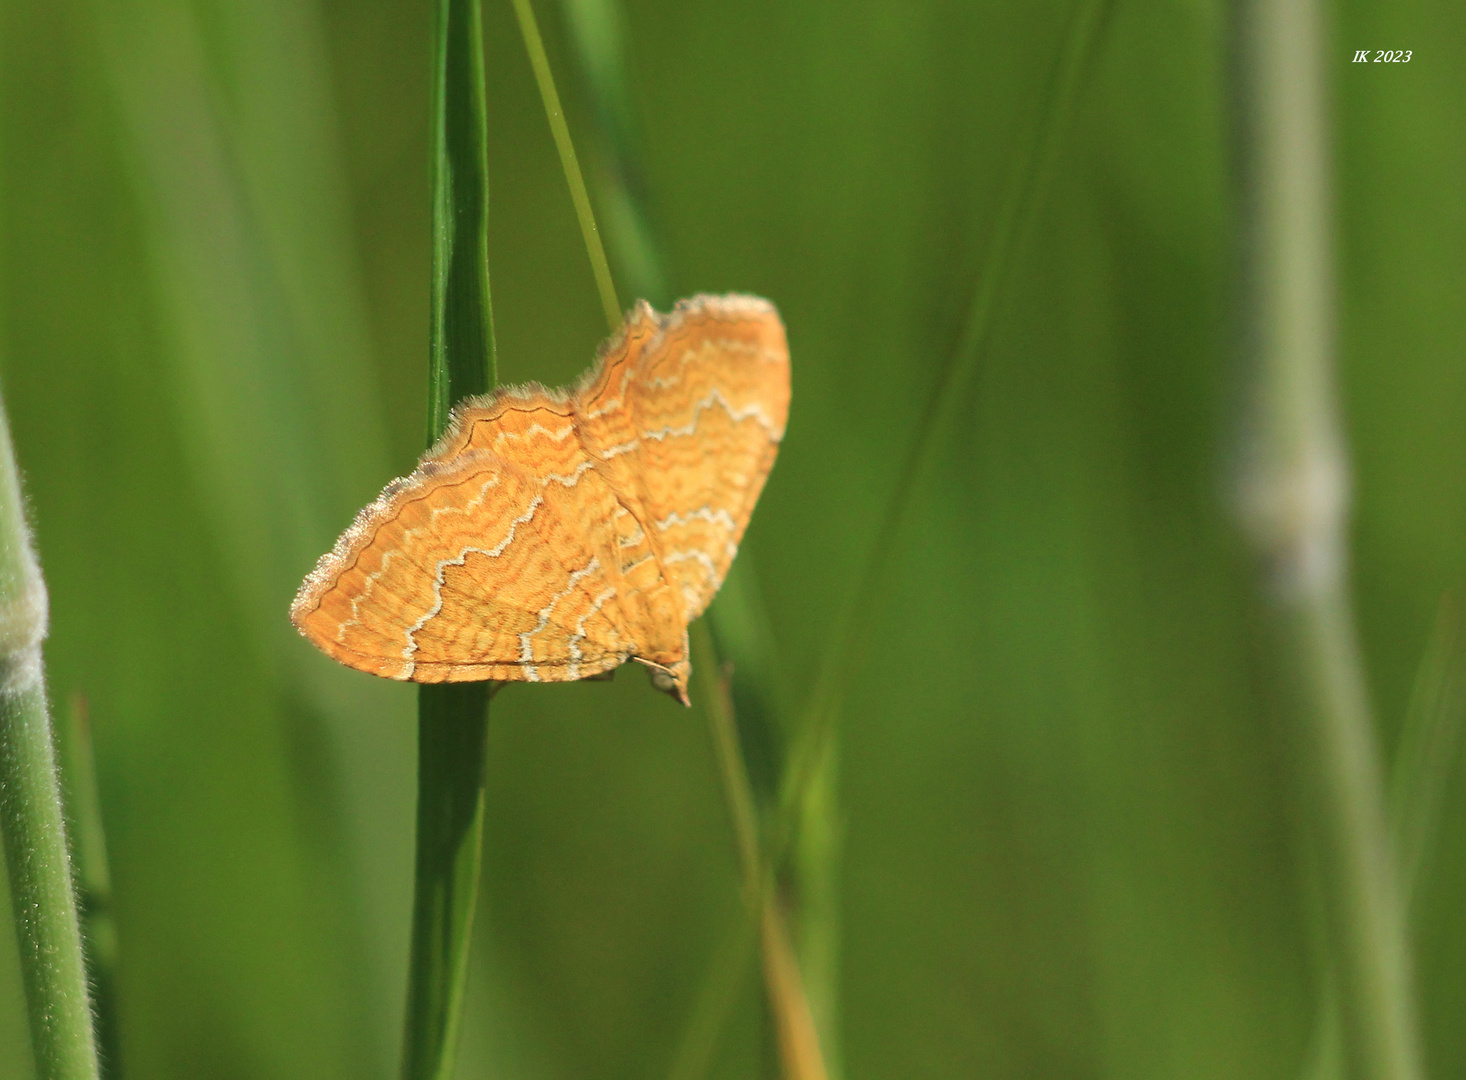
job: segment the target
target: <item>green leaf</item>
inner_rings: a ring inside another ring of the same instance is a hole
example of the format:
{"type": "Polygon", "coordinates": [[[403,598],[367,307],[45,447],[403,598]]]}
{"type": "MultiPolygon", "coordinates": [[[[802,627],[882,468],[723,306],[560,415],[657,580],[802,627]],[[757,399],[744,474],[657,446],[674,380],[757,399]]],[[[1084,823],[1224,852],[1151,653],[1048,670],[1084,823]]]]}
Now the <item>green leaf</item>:
{"type": "MultiPolygon", "coordinates": [[[[453,1075],[479,877],[484,811],[484,768],[490,687],[489,683],[420,686],[417,835],[412,936],[402,1070],[403,1080],[447,1080],[453,1075]]],[[[442,0],[439,4],[434,114],[432,291],[429,387],[429,444],[443,432],[455,402],[491,389],[496,383],[487,258],[487,164],[482,25],[478,0],[442,0]]]]}

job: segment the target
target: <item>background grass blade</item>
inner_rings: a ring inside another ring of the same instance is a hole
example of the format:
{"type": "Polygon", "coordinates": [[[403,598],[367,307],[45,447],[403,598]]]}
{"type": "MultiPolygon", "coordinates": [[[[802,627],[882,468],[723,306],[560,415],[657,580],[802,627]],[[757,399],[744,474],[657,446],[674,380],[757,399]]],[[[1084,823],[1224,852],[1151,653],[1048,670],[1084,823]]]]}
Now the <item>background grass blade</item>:
{"type": "Polygon", "coordinates": [[[92,998],[101,1080],[119,1080],[123,1075],[117,993],[119,946],[111,879],[86,697],[74,692],[68,701],[63,723],[57,727],[56,744],[64,806],[70,827],[68,835],[75,869],[73,874],[80,913],[84,958],[92,998]]]}
{"type": "Polygon", "coordinates": [[[781,796],[779,845],[788,844],[798,827],[793,825],[822,769],[828,767],[843,689],[864,659],[872,610],[888,576],[900,532],[925,471],[953,422],[969,408],[982,352],[993,330],[996,309],[1014,262],[1032,228],[1057,169],[1062,148],[1094,57],[1109,8],[1108,0],[1080,0],[1073,6],[1039,113],[1035,131],[1014,162],[957,346],[949,353],[929,395],[913,441],[879,519],[875,540],[845,600],[814,674],[781,796]]]}
{"type": "Polygon", "coordinates": [[[27,529],[8,423],[0,404],[0,825],[13,902],[14,925],[19,944],[36,1068],[42,1080],[96,1080],[97,1068],[91,1014],[44,680],[42,645],[47,626],[46,590],[27,529]]]}
{"type": "MultiPolygon", "coordinates": [[[[454,1073],[479,879],[483,833],[485,765],[490,683],[419,686],[418,812],[414,903],[402,1072],[403,1080],[450,1080],[454,1073]]],[[[438,3],[433,156],[433,249],[429,386],[429,445],[441,435],[455,402],[495,386],[494,337],[487,264],[488,191],[482,21],[478,0],[442,0],[438,3]]]]}
{"type": "MultiPolygon", "coordinates": [[[[969,407],[982,354],[992,332],[998,301],[1052,183],[1079,98],[1094,59],[1110,5],[1108,0],[1079,0],[1073,5],[1038,113],[1034,134],[1014,163],[956,348],[949,353],[931,390],[898,478],[878,517],[875,539],[841,605],[811,678],[781,777],[774,823],[769,832],[771,857],[779,866],[792,850],[814,872],[807,874],[807,894],[812,906],[823,899],[826,918],[811,921],[805,950],[824,977],[815,984],[823,989],[833,983],[837,932],[833,906],[834,852],[839,842],[834,808],[837,760],[836,732],[844,690],[864,660],[874,621],[872,615],[898,549],[896,544],[923,476],[955,420],[969,407]]],[[[827,989],[816,997],[826,1030],[833,1026],[834,994],[827,989]]]]}
{"type": "Polygon", "coordinates": [[[1388,806],[1391,830],[1400,876],[1401,903],[1407,913],[1428,875],[1440,838],[1450,779],[1459,773],[1463,713],[1466,709],[1466,645],[1459,600],[1450,592],[1441,598],[1436,620],[1420,663],[1389,776],[1388,806]]]}
{"type": "MultiPolygon", "coordinates": [[[[1463,678],[1466,674],[1466,661],[1458,601],[1449,592],[1441,598],[1435,622],[1421,659],[1389,775],[1388,820],[1400,877],[1400,904],[1407,917],[1412,916],[1412,903],[1428,878],[1433,856],[1437,856],[1448,782],[1459,771],[1463,678]]],[[[1333,970],[1328,971],[1320,994],[1314,1038],[1304,1076],[1310,1080],[1336,1080],[1346,1075],[1338,993],[1333,970]]]]}
{"type": "Polygon", "coordinates": [[[724,930],[724,937],[715,946],[686,1015],[667,1074],[667,1080],[699,1080],[712,1072],[729,1017],[736,1007],[738,993],[748,976],[760,928],[760,921],[757,909],[745,903],[724,930]]]}
{"type": "Polygon", "coordinates": [[[1240,257],[1237,297],[1240,358],[1253,382],[1239,450],[1238,508],[1258,569],[1260,589],[1276,651],[1274,676],[1293,734],[1304,812],[1314,837],[1331,968],[1336,972],[1346,1056],[1351,1071],[1368,1080],[1414,1080],[1423,1075],[1402,890],[1385,817],[1384,782],[1346,582],[1348,468],[1334,390],[1334,282],[1331,245],[1330,162],[1324,74],[1328,46],[1320,6],[1310,0],[1264,3],[1242,0],[1233,11],[1233,63],[1240,257]]]}
{"type": "MultiPolygon", "coordinates": [[[[234,1009],[276,1017],[272,1032],[245,1030],[238,1051],[284,1069],[324,1070],[345,1054],[362,1076],[390,1075],[404,961],[406,876],[383,875],[374,862],[388,849],[409,860],[411,781],[381,767],[410,753],[409,703],[314,654],[283,616],[302,575],[393,471],[347,209],[323,27],[314,6],[271,0],[249,5],[142,0],[132,4],[85,4],[71,46],[90,58],[79,92],[106,121],[95,167],[115,170],[111,196],[86,231],[112,234],[133,274],[118,283],[91,340],[98,389],[76,385],[89,413],[125,416],[129,497],[113,519],[115,529],[156,528],[143,562],[173,582],[198,575],[214,582],[210,601],[155,624],[136,593],[93,581],[70,611],[96,611],[110,653],[128,670],[212,669],[211,679],[171,686],[160,700],[147,688],[169,680],[115,680],[93,664],[69,663],[57,686],[88,694],[103,806],[123,808],[109,823],[121,930],[137,944],[128,971],[146,982],[149,970],[192,973],[185,959],[205,941],[236,938],[252,917],[279,935],[276,948],[248,950],[180,985],[195,1030],[214,1029],[234,1009]],[[146,790],[141,803],[119,797],[119,780],[159,741],[191,763],[190,782],[146,790]],[[128,831],[138,821],[177,823],[165,871],[128,878],[129,851],[151,850],[160,830],[128,831]],[[219,814],[236,797],[252,800],[250,815],[219,814]],[[154,629],[127,630],[140,617],[154,629]],[[355,974],[338,982],[336,964],[355,974]]],[[[134,1000],[129,1016],[128,1067],[148,1076],[184,1052],[166,1020],[178,1003],[134,1000]]],[[[152,571],[117,569],[117,578],[145,582],[152,571]]]]}

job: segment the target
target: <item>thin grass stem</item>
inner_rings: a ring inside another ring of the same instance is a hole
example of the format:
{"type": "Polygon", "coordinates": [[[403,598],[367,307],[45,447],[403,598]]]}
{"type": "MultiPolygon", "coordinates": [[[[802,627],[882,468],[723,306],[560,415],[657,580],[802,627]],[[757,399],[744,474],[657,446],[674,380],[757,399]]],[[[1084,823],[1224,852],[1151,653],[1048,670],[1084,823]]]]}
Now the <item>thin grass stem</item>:
{"type": "MultiPolygon", "coordinates": [[[[419,745],[414,904],[402,1065],[403,1080],[450,1080],[454,1069],[479,880],[485,798],[484,785],[490,683],[463,683],[419,687],[419,745]]],[[[496,383],[493,325],[488,276],[487,221],[488,194],[482,22],[479,0],[438,0],[434,114],[433,233],[429,386],[429,444],[441,435],[456,401],[491,389],[496,383]]]]}
{"type": "Polygon", "coordinates": [[[1257,564],[1260,597],[1272,640],[1269,661],[1295,747],[1302,811],[1314,846],[1328,959],[1338,997],[1346,1068],[1362,1080],[1417,1080],[1422,1073],[1400,882],[1386,822],[1383,778],[1346,583],[1347,463],[1333,384],[1333,327],[1328,158],[1321,13],[1315,0],[1241,0],[1234,5],[1232,72],[1240,257],[1236,303],[1240,358],[1252,379],[1239,456],[1238,511],[1242,531],[1257,564]]]}
{"type": "Polygon", "coordinates": [[[695,667],[702,669],[700,700],[709,722],[726,796],[732,814],[746,901],[752,917],[757,917],[766,989],[776,1031],[779,1056],[785,1080],[827,1080],[828,1073],[811,1009],[772,868],[761,851],[758,822],[751,787],[733,713],[727,674],[718,664],[711,635],[705,621],[698,622],[690,633],[695,667]]]}
{"type": "Polygon", "coordinates": [[[613,255],[620,265],[619,278],[638,296],[661,308],[671,302],[667,261],[657,235],[649,184],[643,167],[639,130],[632,110],[625,75],[623,17],[617,0],[561,0],[560,9],[575,58],[587,85],[605,167],[598,170],[599,199],[613,255]]]}
{"type": "MultiPolygon", "coordinates": [[[[630,110],[622,53],[622,20],[617,0],[562,0],[561,11],[588,89],[604,153],[611,160],[603,173],[602,204],[611,220],[624,226],[611,232],[614,252],[620,256],[634,296],[664,302],[668,276],[665,254],[652,223],[655,217],[639,149],[638,127],[630,110]]],[[[746,703],[777,718],[784,689],[768,617],[755,569],[745,558],[734,563],[708,613],[713,625],[716,654],[734,662],[733,686],[742,743],[750,742],[746,703]]]]}
{"type": "Polygon", "coordinates": [[[766,987],[776,1032],[779,1057],[784,1080],[828,1080],[829,1075],[800,965],[792,943],[784,907],[770,882],[760,905],[760,941],[766,987]]]}
{"type": "Polygon", "coordinates": [[[609,266],[574,147],[530,0],[513,0],[513,4],[568,184],[608,325],[612,332],[619,328],[622,318],[622,308],[617,298],[609,266]]]}
{"type": "Polygon", "coordinates": [[[741,869],[750,904],[756,899],[761,888],[764,870],[761,859],[758,817],[751,785],[742,752],[727,690],[727,674],[719,663],[710,631],[704,620],[699,620],[690,630],[689,636],[695,668],[702,671],[700,699],[708,718],[721,776],[731,814],[741,869]]]}
{"type": "Polygon", "coordinates": [[[98,1067],[75,897],[44,682],[42,647],[48,615],[45,585],[29,541],[7,420],[0,404],[0,817],[35,1063],[40,1080],[97,1080],[98,1067]]]}

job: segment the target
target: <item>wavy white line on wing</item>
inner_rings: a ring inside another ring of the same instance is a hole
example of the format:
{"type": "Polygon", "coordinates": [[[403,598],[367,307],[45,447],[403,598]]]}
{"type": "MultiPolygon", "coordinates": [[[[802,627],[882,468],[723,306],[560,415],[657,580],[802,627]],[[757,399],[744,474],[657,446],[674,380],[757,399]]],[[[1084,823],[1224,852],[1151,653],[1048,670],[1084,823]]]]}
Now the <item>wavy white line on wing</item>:
{"type": "MultiPolygon", "coordinates": [[[[547,627],[552,613],[559,602],[574,591],[585,578],[600,570],[599,557],[593,556],[585,566],[569,574],[565,587],[554,595],[546,605],[539,611],[537,624],[532,628],[519,634],[520,648],[520,662],[525,665],[523,671],[527,681],[536,682],[541,681],[537,668],[533,663],[533,653],[532,638],[547,627]]],[[[578,660],[578,645],[576,654],[578,660]]]]}
{"type": "Polygon", "coordinates": [[[674,511],[665,518],[655,523],[659,531],[665,531],[671,527],[687,525],[696,520],[700,520],[719,525],[732,532],[736,529],[735,523],[728,511],[720,508],[715,510],[709,504],[688,512],[684,515],[674,511]]]}
{"type": "Polygon", "coordinates": [[[754,402],[741,409],[737,408],[725,398],[720,389],[715,388],[693,405],[691,422],[683,426],[669,426],[642,432],[642,438],[661,441],[671,437],[695,435],[702,413],[719,404],[735,423],[749,418],[756,420],[769,434],[771,438],[778,440],[782,438],[782,432],[765,412],[760,404],[754,402]]]}
{"type": "Polygon", "coordinates": [[[542,496],[537,495],[529,504],[525,512],[513,520],[506,535],[495,547],[488,549],[466,547],[456,556],[437,562],[434,576],[434,601],[431,607],[405,631],[407,643],[402,653],[403,659],[412,661],[418,648],[415,636],[428,622],[440,612],[443,604],[442,592],[445,582],[446,569],[453,565],[463,566],[469,554],[476,553],[492,558],[500,557],[513,540],[518,527],[532,519],[536,511],[543,503],[542,496]]]}
{"type": "MultiPolygon", "coordinates": [[[[370,595],[380,577],[385,574],[390,560],[402,552],[410,539],[422,531],[432,529],[440,513],[453,512],[467,514],[482,504],[490,488],[497,487],[501,478],[497,471],[481,486],[477,495],[462,506],[448,505],[433,508],[427,521],[420,525],[405,530],[397,548],[385,552],[377,570],[367,576],[360,595],[351,600],[351,617],[340,625],[336,637],[337,641],[344,644],[344,636],[348,627],[360,624],[359,614],[360,606],[370,595]]],[[[383,509],[387,505],[382,501],[383,509]]],[[[400,481],[393,481],[394,486],[400,481]]]]}

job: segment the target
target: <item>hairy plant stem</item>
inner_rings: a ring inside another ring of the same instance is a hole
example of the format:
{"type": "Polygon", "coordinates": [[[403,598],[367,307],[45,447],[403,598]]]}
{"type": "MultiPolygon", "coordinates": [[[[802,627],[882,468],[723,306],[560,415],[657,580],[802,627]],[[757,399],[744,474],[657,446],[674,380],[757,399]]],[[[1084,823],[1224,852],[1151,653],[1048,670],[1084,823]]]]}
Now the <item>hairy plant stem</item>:
{"type": "Polygon", "coordinates": [[[44,681],[42,645],[48,623],[45,585],[29,541],[8,425],[0,405],[0,819],[35,1062],[40,1080],[96,1080],[98,1069],[80,933],[44,681]]]}

